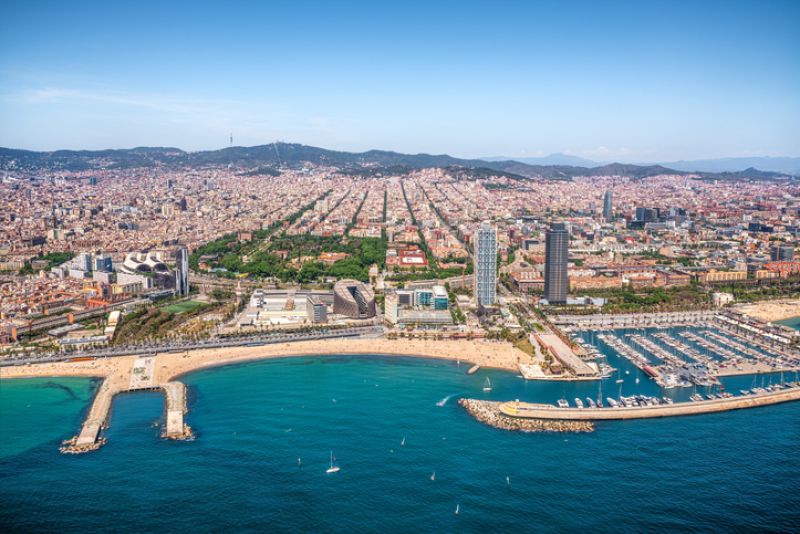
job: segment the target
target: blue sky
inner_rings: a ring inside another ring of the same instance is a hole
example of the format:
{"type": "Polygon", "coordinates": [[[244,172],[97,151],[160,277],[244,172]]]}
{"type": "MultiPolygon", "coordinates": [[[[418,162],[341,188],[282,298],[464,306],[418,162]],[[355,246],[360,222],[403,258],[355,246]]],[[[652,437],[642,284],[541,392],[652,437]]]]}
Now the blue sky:
{"type": "Polygon", "coordinates": [[[407,152],[449,153],[458,156],[533,156],[563,152],[601,160],[644,161],[752,155],[800,155],[800,1],[488,2],[242,2],[59,2],[0,2],[0,146],[34,149],[175,146],[190,150],[226,147],[231,132],[237,145],[255,145],[281,140],[344,150],[388,149],[407,152]]]}

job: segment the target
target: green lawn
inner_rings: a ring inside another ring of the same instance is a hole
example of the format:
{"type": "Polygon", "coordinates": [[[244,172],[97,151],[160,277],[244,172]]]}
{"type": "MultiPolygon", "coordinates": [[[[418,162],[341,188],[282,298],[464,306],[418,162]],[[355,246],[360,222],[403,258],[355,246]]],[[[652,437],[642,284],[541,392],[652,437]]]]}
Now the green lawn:
{"type": "Polygon", "coordinates": [[[203,303],[198,301],[192,300],[187,301],[183,301],[172,304],[163,309],[167,312],[177,314],[192,311],[198,307],[203,305],[203,303]]]}

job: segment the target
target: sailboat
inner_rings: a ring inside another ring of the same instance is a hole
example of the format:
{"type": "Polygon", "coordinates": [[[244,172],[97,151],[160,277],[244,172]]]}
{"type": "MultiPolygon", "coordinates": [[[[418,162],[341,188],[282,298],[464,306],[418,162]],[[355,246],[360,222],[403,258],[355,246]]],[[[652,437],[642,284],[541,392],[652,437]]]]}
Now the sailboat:
{"type": "Polygon", "coordinates": [[[435,471],[434,471],[431,476],[430,479],[431,481],[435,481],[435,475],[436,475],[435,471]]]}
{"type": "Polygon", "coordinates": [[[598,381],[598,391],[597,406],[601,408],[603,407],[602,394],[602,379],[598,381]]]}
{"type": "Polygon", "coordinates": [[[454,514],[457,515],[459,514],[460,509],[460,505],[458,504],[457,504],[454,514]]]}
{"type": "Polygon", "coordinates": [[[399,445],[404,446],[405,444],[406,440],[405,436],[404,436],[401,441],[401,444],[399,445]]]}
{"type": "Polygon", "coordinates": [[[492,388],[491,383],[489,377],[486,377],[486,379],[483,389],[484,392],[488,392],[492,391],[492,388]]]}
{"type": "Polygon", "coordinates": [[[329,474],[339,472],[340,468],[339,466],[335,466],[334,463],[334,458],[332,454],[332,450],[331,449],[330,456],[330,467],[325,472],[329,474]]]}

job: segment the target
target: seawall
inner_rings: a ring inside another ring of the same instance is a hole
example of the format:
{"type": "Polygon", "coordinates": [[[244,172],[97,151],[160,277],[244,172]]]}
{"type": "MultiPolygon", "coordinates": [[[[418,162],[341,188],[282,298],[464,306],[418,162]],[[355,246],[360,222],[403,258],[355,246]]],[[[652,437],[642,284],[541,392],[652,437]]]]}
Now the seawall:
{"type": "Polygon", "coordinates": [[[511,418],[577,421],[621,420],[696,415],[759,407],[800,400],[800,387],[757,395],[739,396],[730,398],[642,407],[594,408],[559,408],[553,405],[535,404],[514,401],[504,402],[498,408],[501,413],[511,418]]]}
{"type": "Polygon", "coordinates": [[[594,424],[589,421],[571,421],[538,419],[510,417],[502,413],[499,408],[500,402],[461,398],[458,402],[467,412],[480,422],[492,427],[505,430],[527,432],[590,432],[594,430],[594,424]]]}

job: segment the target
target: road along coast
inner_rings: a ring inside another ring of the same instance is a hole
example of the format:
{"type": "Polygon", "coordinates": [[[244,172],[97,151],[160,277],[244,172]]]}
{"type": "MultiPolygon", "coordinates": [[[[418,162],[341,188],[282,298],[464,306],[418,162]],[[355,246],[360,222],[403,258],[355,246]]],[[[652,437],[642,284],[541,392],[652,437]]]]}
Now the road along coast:
{"type": "Polygon", "coordinates": [[[183,353],[168,353],[76,361],[67,361],[0,367],[0,379],[36,377],[79,376],[101,378],[103,382],[98,389],[80,432],[62,445],[62,453],[81,453],[96,450],[105,442],[100,432],[107,424],[113,398],[120,393],[142,390],[160,390],[166,393],[165,414],[166,423],[164,438],[182,440],[192,439],[192,431],[184,421],[187,410],[185,385],[176,378],[184,374],[211,367],[264,359],[297,356],[351,355],[374,355],[429,358],[457,361],[516,372],[520,362],[527,362],[527,355],[507,343],[478,340],[396,340],[374,339],[331,339],[277,344],[255,347],[236,347],[187,351],[183,353]]]}

